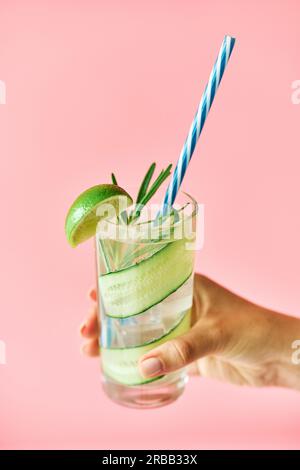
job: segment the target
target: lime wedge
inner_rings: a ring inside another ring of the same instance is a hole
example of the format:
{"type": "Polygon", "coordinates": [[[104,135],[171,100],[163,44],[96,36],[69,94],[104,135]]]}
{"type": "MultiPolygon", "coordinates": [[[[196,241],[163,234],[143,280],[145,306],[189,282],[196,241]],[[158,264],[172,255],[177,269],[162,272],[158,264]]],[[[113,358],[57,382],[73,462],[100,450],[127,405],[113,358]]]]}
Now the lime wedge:
{"type": "Polygon", "coordinates": [[[95,235],[98,222],[102,218],[97,215],[97,209],[103,204],[111,204],[115,210],[116,216],[120,211],[120,210],[132,204],[132,199],[126,191],[117,185],[111,184],[103,184],[101,185],[93,186],[79,195],[70,208],[67,215],[65,223],[65,231],[67,239],[70,245],[74,247],[95,235]]]}

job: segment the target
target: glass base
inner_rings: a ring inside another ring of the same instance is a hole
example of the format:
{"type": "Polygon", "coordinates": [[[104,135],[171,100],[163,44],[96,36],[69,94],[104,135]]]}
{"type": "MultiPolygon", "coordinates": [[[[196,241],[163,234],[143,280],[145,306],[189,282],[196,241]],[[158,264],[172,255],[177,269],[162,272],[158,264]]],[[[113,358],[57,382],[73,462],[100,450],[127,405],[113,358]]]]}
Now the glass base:
{"type": "Polygon", "coordinates": [[[173,402],[183,393],[188,377],[185,371],[181,371],[180,373],[176,372],[156,381],[147,384],[136,386],[128,386],[118,383],[107,377],[104,377],[103,388],[108,397],[115,402],[126,407],[142,409],[153,408],[164,406],[173,402]]]}

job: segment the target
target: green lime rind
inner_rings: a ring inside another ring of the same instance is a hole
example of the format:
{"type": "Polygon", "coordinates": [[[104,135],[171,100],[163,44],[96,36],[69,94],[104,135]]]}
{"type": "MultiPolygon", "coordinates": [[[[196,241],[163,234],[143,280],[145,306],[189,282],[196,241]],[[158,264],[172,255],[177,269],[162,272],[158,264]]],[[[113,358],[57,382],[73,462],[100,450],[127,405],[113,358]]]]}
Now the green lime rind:
{"type": "Polygon", "coordinates": [[[96,232],[96,228],[100,218],[96,213],[100,205],[109,203],[113,205],[117,215],[119,212],[120,197],[126,197],[126,206],[131,205],[133,201],[129,194],[125,190],[118,186],[113,184],[103,184],[89,188],[78,196],[71,206],[67,214],[65,224],[65,231],[68,242],[72,247],[76,247],[79,244],[94,236],[96,232]]]}

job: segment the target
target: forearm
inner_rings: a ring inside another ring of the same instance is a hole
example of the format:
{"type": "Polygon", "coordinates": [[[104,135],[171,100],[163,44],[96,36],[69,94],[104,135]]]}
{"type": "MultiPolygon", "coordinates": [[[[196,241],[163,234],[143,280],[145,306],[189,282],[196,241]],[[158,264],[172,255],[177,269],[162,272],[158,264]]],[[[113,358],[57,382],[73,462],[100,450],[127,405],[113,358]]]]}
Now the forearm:
{"type": "Polygon", "coordinates": [[[244,341],[248,340],[247,354],[248,358],[253,359],[254,369],[256,364],[261,370],[261,385],[285,387],[300,390],[300,319],[295,317],[279,313],[248,303],[244,309],[246,319],[245,327],[241,329],[243,332],[244,341]]]}

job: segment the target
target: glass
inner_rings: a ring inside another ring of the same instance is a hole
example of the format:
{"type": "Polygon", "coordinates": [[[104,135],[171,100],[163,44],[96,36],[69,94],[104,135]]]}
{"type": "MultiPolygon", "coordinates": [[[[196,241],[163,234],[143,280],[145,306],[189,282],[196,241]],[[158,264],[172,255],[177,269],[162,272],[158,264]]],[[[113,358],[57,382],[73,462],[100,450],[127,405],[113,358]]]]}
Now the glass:
{"type": "Polygon", "coordinates": [[[188,331],[190,324],[193,290],[193,275],[195,252],[197,203],[191,196],[181,193],[174,210],[159,223],[146,205],[139,218],[128,225],[125,220],[132,212],[132,207],[126,210],[118,217],[104,218],[98,226],[96,236],[96,255],[98,296],[101,331],[100,343],[104,390],[112,400],[129,407],[142,408],[158,407],[172,402],[182,394],[187,380],[187,372],[182,370],[152,379],[146,379],[141,375],[138,365],[139,360],[143,355],[164,342],[188,331]]]}

